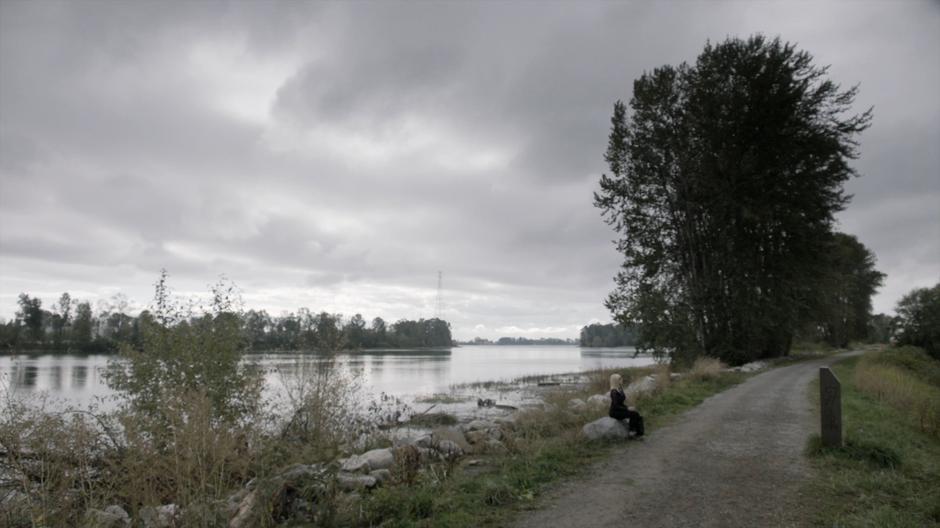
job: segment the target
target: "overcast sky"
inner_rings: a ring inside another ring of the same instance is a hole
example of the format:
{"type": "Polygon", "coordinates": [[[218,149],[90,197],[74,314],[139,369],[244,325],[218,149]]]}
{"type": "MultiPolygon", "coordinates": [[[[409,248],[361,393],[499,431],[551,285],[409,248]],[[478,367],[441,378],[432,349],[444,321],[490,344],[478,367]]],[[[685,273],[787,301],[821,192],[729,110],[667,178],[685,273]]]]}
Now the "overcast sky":
{"type": "Polygon", "coordinates": [[[858,111],[874,106],[874,126],[862,136],[859,177],[847,185],[855,200],[839,217],[842,228],[875,251],[887,282],[874,302],[876,311],[891,311],[902,294],[940,279],[940,2],[715,2],[555,3],[491,2],[327,3],[299,2],[61,2],[0,0],[0,317],[12,317],[20,291],[39,296],[49,305],[62,291],[93,302],[123,291],[138,307],[149,303],[158,271],[165,267],[179,293],[202,292],[223,273],[240,285],[246,306],[278,313],[300,307],[391,319],[434,316],[438,269],[443,272],[444,315],[460,339],[509,335],[574,337],[583,324],[611,319],[602,304],[621,259],[610,242],[615,236],[592,205],[614,100],[631,98],[632,79],[657,66],[694,60],[706,41],[759,32],[799,43],[845,87],[859,82],[858,111]]]}

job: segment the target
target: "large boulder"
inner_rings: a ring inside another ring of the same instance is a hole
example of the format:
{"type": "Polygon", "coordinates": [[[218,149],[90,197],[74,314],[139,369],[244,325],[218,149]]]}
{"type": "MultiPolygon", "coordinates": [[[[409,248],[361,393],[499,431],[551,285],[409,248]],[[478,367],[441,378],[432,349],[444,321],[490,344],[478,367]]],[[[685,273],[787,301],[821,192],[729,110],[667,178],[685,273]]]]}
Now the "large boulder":
{"type": "Polygon", "coordinates": [[[86,512],[84,528],[126,528],[130,526],[131,520],[127,512],[119,506],[115,505],[110,505],[103,510],[91,509],[86,512]]]}
{"type": "Polygon", "coordinates": [[[341,470],[345,472],[354,473],[367,473],[374,470],[381,469],[388,469],[394,465],[394,455],[392,450],[387,448],[368,451],[359,455],[354,455],[343,461],[341,465],[341,470]]]}
{"type": "MultiPolygon", "coordinates": [[[[253,526],[255,520],[259,513],[258,509],[259,505],[258,495],[257,491],[251,491],[242,496],[235,509],[235,513],[229,523],[229,528],[248,528],[253,526]]],[[[236,495],[229,497],[230,502],[236,495]]]]}
{"type": "Polygon", "coordinates": [[[456,443],[449,440],[442,440],[436,444],[436,450],[445,458],[450,459],[454,459],[463,455],[466,450],[456,443]]]}
{"type": "Polygon", "coordinates": [[[172,528],[177,525],[180,512],[179,507],[175,504],[168,504],[155,507],[151,506],[140,508],[139,517],[144,528],[172,528]]]}
{"type": "Polygon", "coordinates": [[[438,427],[432,433],[432,448],[440,450],[440,444],[443,442],[450,442],[457,445],[463,453],[470,450],[470,446],[461,430],[455,427],[438,427]]]}
{"type": "Polygon", "coordinates": [[[487,431],[498,427],[498,425],[493,422],[477,419],[479,420],[474,420],[466,424],[461,429],[466,432],[473,431],[487,431]]]}
{"type": "Polygon", "coordinates": [[[628,438],[629,432],[627,425],[621,421],[608,417],[604,417],[584,425],[582,429],[582,435],[589,440],[624,440],[628,438]]]}
{"type": "Polygon", "coordinates": [[[383,484],[391,479],[392,475],[389,469],[378,469],[370,472],[369,475],[375,478],[378,484],[383,484]]]}
{"type": "Polygon", "coordinates": [[[657,385],[654,377],[650,375],[642,378],[629,384],[629,386],[623,391],[628,399],[632,399],[642,395],[651,393],[655,390],[657,385]]]}
{"type": "Polygon", "coordinates": [[[340,489],[347,491],[358,491],[364,489],[370,489],[375,487],[378,482],[375,476],[368,475],[364,475],[349,473],[342,473],[337,474],[337,483],[340,489]]]}
{"type": "Polygon", "coordinates": [[[374,449],[360,455],[368,460],[369,466],[372,471],[391,468],[394,464],[394,455],[392,450],[387,448],[381,449],[374,449]]]}
{"type": "Polygon", "coordinates": [[[247,488],[234,494],[227,499],[225,508],[232,517],[229,523],[229,528],[246,528],[257,525],[260,519],[269,517],[279,522],[289,518],[299,517],[310,518],[316,514],[316,504],[307,499],[313,499],[324,493],[330,476],[327,467],[321,464],[296,464],[285,469],[273,477],[255,480],[251,488],[247,488]]]}
{"type": "Polygon", "coordinates": [[[587,400],[587,405],[594,407],[605,407],[609,406],[611,402],[611,398],[609,394],[597,394],[590,396],[587,400]]]}

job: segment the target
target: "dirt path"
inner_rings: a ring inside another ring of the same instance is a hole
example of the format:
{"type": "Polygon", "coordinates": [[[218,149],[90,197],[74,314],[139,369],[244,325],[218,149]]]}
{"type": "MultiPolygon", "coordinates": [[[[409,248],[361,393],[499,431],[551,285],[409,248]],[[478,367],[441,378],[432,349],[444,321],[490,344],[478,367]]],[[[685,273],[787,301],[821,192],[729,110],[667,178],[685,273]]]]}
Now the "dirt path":
{"type": "Polygon", "coordinates": [[[831,363],[834,359],[828,358],[770,370],[711,398],[678,418],[673,424],[652,432],[645,442],[630,442],[606,460],[590,468],[589,477],[564,483],[544,496],[537,510],[521,514],[515,526],[522,528],[577,527],[771,527],[800,525],[800,484],[809,472],[802,454],[808,435],[819,430],[806,385],[817,375],[819,367],[831,363]]]}

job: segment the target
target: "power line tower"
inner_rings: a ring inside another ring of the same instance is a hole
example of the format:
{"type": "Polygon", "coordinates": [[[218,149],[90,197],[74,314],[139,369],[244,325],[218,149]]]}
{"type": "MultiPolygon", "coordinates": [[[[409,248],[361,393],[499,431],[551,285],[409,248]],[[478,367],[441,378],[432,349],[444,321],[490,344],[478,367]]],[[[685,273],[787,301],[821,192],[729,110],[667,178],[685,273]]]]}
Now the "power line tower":
{"type": "Polygon", "coordinates": [[[434,318],[443,319],[444,304],[443,303],[442,280],[442,272],[438,271],[437,289],[434,318]]]}

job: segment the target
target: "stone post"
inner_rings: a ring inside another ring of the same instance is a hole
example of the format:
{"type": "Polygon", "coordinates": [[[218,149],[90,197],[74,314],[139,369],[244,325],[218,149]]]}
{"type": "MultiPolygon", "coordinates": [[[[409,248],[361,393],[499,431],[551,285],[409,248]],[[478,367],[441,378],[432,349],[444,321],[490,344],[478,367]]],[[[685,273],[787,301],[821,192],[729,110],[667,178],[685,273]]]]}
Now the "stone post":
{"type": "Polygon", "coordinates": [[[822,446],[827,447],[842,447],[841,389],[841,385],[838,379],[828,367],[821,367],[820,372],[820,400],[821,432],[822,446]]]}

